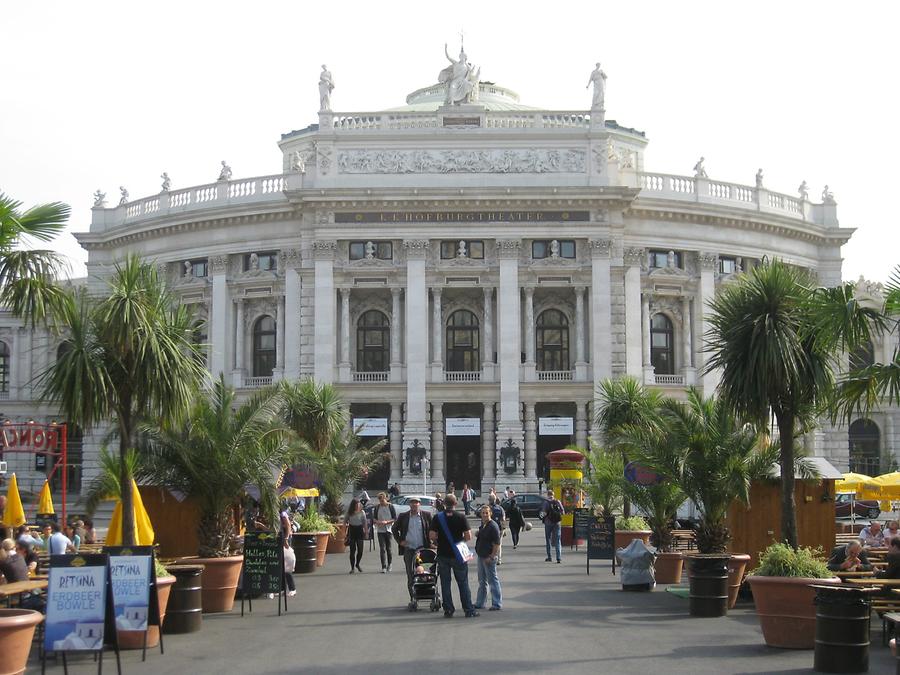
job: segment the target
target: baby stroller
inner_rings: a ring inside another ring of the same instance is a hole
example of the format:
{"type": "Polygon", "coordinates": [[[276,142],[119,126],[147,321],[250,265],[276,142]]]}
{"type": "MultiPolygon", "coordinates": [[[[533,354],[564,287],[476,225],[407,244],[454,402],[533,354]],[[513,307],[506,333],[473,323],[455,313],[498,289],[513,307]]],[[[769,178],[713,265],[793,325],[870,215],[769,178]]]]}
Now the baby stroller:
{"type": "Polygon", "coordinates": [[[418,549],[414,563],[415,567],[421,566],[425,568],[425,572],[413,574],[413,582],[412,586],[413,598],[409,606],[409,611],[417,611],[419,601],[429,601],[429,606],[432,612],[438,611],[441,606],[441,602],[437,584],[438,577],[436,572],[437,562],[436,552],[431,549],[418,549]]]}

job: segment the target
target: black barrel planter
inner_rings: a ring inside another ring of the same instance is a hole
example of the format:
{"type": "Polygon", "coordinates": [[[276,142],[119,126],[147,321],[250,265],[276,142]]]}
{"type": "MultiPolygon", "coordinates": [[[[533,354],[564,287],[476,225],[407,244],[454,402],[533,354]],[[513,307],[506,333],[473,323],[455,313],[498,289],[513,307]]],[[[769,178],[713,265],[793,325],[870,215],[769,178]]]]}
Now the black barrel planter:
{"type": "Polygon", "coordinates": [[[729,554],[698,554],[686,558],[690,569],[690,590],[689,603],[691,616],[702,617],[721,617],[727,614],[729,580],[728,566],[730,558],[729,554]]]}
{"type": "Polygon", "coordinates": [[[294,550],[296,558],[294,573],[312,573],[316,571],[317,565],[317,546],[315,534],[294,534],[292,537],[292,546],[294,550]]]}
{"type": "Polygon", "coordinates": [[[814,669],[819,672],[834,673],[856,673],[867,672],[869,664],[870,624],[871,603],[869,597],[874,589],[855,588],[841,585],[815,585],[816,623],[814,669]]]}
{"type": "Polygon", "coordinates": [[[165,634],[189,633],[199,631],[202,626],[202,574],[204,569],[203,565],[171,565],[167,567],[168,572],[177,578],[171,590],[163,628],[165,634]]]}

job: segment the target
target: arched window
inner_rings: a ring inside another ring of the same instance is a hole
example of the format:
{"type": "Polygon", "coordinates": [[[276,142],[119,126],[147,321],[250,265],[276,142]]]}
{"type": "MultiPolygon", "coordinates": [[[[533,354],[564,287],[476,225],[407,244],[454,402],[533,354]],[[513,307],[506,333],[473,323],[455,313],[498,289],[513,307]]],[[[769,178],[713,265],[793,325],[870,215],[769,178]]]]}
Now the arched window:
{"type": "Polygon", "coordinates": [[[663,314],[659,313],[652,317],[650,329],[651,351],[651,363],[654,367],[655,374],[675,374],[674,356],[673,327],[668,317],[663,314]]]}
{"type": "Polygon", "coordinates": [[[471,372],[480,370],[479,325],[476,316],[468,310],[457,310],[451,314],[448,321],[446,332],[447,337],[446,342],[447,356],[446,371],[451,372],[458,372],[462,371],[471,372]]]}
{"type": "Polygon", "coordinates": [[[376,310],[370,310],[363,313],[358,320],[357,329],[357,370],[361,372],[385,372],[389,370],[390,350],[390,329],[387,318],[384,313],[376,310]]]}
{"type": "Polygon", "coordinates": [[[8,345],[4,342],[0,342],[0,392],[9,392],[10,360],[10,351],[8,345]]]}
{"type": "Polygon", "coordinates": [[[539,315],[536,324],[536,366],[538,371],[565,371],[570,369],[569,348],[569,333],[568,318],[559,310],[546,310],[539,315]]]}
{"type": "Polygon", "coordinates": [[[254,325],[253,332],[253,377],[267,377],[272,376],[276,361],[276,325],[274,319],[270,316],[266,315],[259,318],[254,325]]]}
{"type": "Polygon", "coordinates": [[[849,438],[849,471],[874,476],[880,474],[880,433],[878,427],[869,419],[858,419],[850,425],[848,434],[849,438]]]}
{"type": "Polygon", "coordinates": [[[874,347],[871,341],[867,341],[867,343],[858,347],[851,352],[849,359],[850,371],[860,370],[874,364],[875,360],[874,351],[874,347]]]}

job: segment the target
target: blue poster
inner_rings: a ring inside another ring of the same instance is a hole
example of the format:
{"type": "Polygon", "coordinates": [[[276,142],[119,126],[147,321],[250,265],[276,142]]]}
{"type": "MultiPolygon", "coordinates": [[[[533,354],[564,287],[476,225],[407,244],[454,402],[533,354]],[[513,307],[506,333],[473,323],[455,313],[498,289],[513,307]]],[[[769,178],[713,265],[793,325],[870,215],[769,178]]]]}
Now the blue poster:
{"type": "Polygon", "coordinates": [[[48,579],[45,645],[46,651],[83,650],[91,651],[102,649],[104,641],[104,626],[106,611],[107,556],[103,555],[69,556],[52,556],[48,579]]]}
{"type": "Polygon", "coordinates": [[[140,555],[110,555],[109,560],[112,592],[115,611],[115,622],[117,630],[146,631],[148,622],[151,557],[140,555]]]}

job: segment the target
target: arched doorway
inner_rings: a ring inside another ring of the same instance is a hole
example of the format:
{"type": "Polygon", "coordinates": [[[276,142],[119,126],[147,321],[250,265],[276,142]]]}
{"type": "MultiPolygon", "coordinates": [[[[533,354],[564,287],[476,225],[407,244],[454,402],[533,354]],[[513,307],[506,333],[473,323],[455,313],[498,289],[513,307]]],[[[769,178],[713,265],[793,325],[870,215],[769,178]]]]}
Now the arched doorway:
{"type": "Polygon", "coordinates": [[[881,474],[880,457],[880,432],[876,424],[868,419],[858,419],[851,424],[848,432],[849,448],[849,471],[874,476],[881,474]]]}

